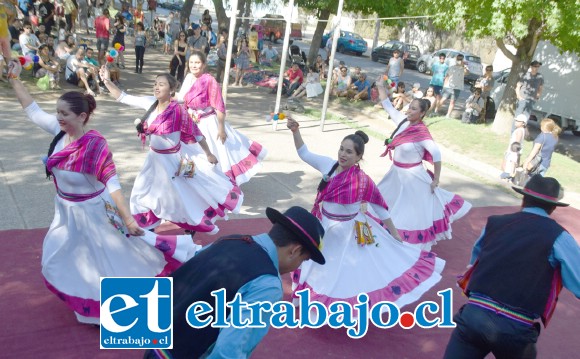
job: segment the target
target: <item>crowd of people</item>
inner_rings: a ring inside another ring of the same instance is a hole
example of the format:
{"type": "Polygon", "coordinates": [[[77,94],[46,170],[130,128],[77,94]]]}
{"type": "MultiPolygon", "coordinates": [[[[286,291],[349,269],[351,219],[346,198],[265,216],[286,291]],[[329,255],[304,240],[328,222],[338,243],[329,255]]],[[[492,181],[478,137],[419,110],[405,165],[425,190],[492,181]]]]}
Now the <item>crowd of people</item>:
{"type": "MultiPolygon", "coordinates": [[[[338,65],[328,81],[334,95],[358,101],[371,100],[374,87],[378,101],[397,129],[385,140],[385,153],[393,163],[378,184],[360,167],[369,137],[361,130],[342,138],[335,158],[310,152],[301,135],[299,122],[289,116],[287,123],[299,158],[320,172],[321,179],[311,212],[295,206],[282,213],[269,207],[265,213],[274,225],[267,234],[228,236],[203,249],[191,239],[196,232],[219,233],[218,221],[239,210],[246,199],[240,187],[257,174],[268,151],[229,125],[218,79],[208,73],[207,52],[216,45],[219,58],[227,37],[223,32],[212,46],[212,16],[204,12],[200,22],[183,26],[174,14],[154,26],[164,32],[164,51],[172,55],[169,72],[155,76],[152,96],[133,96],[119,88],[119,73],[126,67],[122,51],[110,62],[109,45],[125,47],[129,27],[122,12],[111,19],[105,3],[94,21],[97,40],[97,59],[91,47],[79,47],[74,38],[75,20],[90,11],[79,6],[68,9],[64,0],[64,26],[59,25],[57,45],[40,42],[42,31],[51,36],[49,21],[34,35],[31,22],[24,21],[18,43],[24,55],[38,56],[37,76],[48,76],[56,89],[63,69],[65,81],[84,87],[85,93],[71,90],[58,98],[55,116],[42,110],[20,81],[21,63],[7,59],[7,78],[29,120],[53,137],[45,162],[47,174],[55,183],[55,216],[43,243],[42,272],[48,289],[62,299],[82,323],[99,324],[99,277],[173,275],[175,282],[175,346],[168,352],[176,358],[235,352],[250,355],[269,327],[222,330],[210,327],[199,332],[186,325],[184,313],[190,303],[218,288],[223,278],[240,273],[227,286],[231,293],[240,292],[255,302],[280,300],[283,294],[279,274],[292,273],[293,292],[308,288],[312,299],[329,306],[338,301],[355,303],[358,293],[368,293],[373,302],[389,301],[401,306],[417,301],[440,280],[445,261],[430,250],[436,242],[452,239],[452,223],[467,214],[472,205],[459,195],[440,188],[442,155],[423,120],[438,109],[449,99],[448,116],[454,108],[466,71],[458,55],[456,64],[445,70],[444,60],[434,65],[431,85],[424,93],[417,83],[407,92],[401,78],[404,66],[398,52],[387,65],[386,74],[397,90],[391,95],[382,75],[372,83],[361,69],[338,65]],[[106,92],[118,102],[143,110],[134,126],[144,146],[149,141],[147,157],[132,187],[129,204],[125,203],[112,155],[102,134],[85,128],[97,106],[94,95],[106,92]],[[161,235],[154,230],[164,220],[183,228],[184,235],[161,235]],[[202,290],[188,291],[191,281],[206,283],[202,290]],[[202,269],[212,265],[217,269],[207,277],[202,269]],[[83,256],[82,269],[75,257],[83,256]]],[[[491,315],[482,302],[501,313],[522,312],[527,325],[545,314],[537,308],[544,309],[555,269],[561,266],[564,285],[580,297],[580,272],[569,264],[580,259],[580,249],[567,232],[548,217],[556,206],[563,206],[559,184],[544,176],[561,129],[551,120],[543,120],[542,131],[522,166],[527,167],[539,157],[535,176],[519,192],[524,195],[524,209],[511,217],[492,218],[473,249],[471,282],[465,287],[471,301],[457,317],[460,326],[476,332],[477,315],[491,315]],[[541,262],[541,285],[523,299],[514,288],[524,292],[533,275],[523,275],[526,263],[501,268],[502,258],[495,253],[521,253],[521,245],[507,240],[519,230],[509,222],[523,217],[531,223],[529,216],[539,216],[545,227],[520,229],[547,243],[524,259],[531,263],[541,262]],[[513,287],[487,285],[500,276],[508,277],[513,287]]],[[[299,62],[293,62],[285,74],[284,94],[291,98],[319,96],[328,64],[319,57],[304,76],[299,62]]],[[[252,62],[271,63],[280,59],[270,44],[264,50],[258,27],[251,28],[249,37],[239,34],[236,47],[236,85],[242,85],[244,72],[252,62]]],[[[517,157],[506,155],[506,169],[518,166],[530,99],[523,99],[508,152],[518,153],[517,157]]],[[[150,40],[141,20],[133,28],[137,74],[142,73],[146,43],[150,40]]],[[[489,91],[489,79],[484,80],[469,100],[467,123],[484,110],[482,95],[489,91]]],[[[476,351],[459,330],[454,331],[447,356],[476,351]]],[[[536,341],[528,341],[508,353],[529,352],[536,341]]],[[[155,358],[159,353],[148,351],[146,357],[155,358]]],[[[488,349],[479,344],[478,353],[488,349]]]]}

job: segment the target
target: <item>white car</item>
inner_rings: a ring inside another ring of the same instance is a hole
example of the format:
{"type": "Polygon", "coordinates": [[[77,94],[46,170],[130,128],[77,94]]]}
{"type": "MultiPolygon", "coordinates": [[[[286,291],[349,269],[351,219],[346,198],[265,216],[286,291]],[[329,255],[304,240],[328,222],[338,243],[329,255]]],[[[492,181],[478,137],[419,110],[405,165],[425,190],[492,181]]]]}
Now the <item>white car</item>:
{"type": "Polygon", "coordinates": [[[461,53],[464,57],[464,62],[467,66],[470,73],[465,76],[465,82],[473,84],[479,78],[483,75],[483,68],[480,57],[470,53],[452,49],[443,49],[430,53],[425,54],[420,57],[417,63],[417,70],[422,73],[426,73],[431,71],[431,67],[434,62],[439,61],[439,55],[442,53],[446,55],[445,62],[450,66],[454,65],[456,56],[461,53]]]}

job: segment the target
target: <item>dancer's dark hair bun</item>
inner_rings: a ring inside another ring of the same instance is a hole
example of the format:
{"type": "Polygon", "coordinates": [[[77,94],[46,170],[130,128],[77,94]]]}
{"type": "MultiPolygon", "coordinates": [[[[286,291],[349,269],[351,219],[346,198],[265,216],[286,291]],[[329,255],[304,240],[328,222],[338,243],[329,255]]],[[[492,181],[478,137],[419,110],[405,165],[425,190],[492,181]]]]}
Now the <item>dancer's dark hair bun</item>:
{"type": "Polygon", "coordinates": [[[365,144],[368,143],[369,139],[368,135],[364,132],[360,130],[357,130],[354,134],[360,136],[365,144]]]}

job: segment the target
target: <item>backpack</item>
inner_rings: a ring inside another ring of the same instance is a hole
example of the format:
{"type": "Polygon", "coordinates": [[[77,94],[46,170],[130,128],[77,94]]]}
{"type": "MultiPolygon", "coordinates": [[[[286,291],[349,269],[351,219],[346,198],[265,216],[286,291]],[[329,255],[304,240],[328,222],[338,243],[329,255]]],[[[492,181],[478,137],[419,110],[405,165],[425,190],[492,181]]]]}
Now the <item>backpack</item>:
{"type": "Polygon", "coordinates": [[[210,31],[210,40],[209,42],[210,46],[216,46],[217,42],[217,38],[216,34],[212,31],[211,33],[210,31]]]}

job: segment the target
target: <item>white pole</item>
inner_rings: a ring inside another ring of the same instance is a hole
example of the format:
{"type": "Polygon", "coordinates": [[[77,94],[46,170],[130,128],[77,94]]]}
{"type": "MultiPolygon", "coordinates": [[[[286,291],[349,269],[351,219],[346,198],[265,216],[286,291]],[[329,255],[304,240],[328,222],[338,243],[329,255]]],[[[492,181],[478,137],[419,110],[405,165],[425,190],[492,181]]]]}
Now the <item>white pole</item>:
{"type": "Polygon", "coordinates": [[[332,76],[333,72],[334,60],[337,44],[338,39],[340,35],[340,25],[344,0],[339,0],[338,9],[336,18],[336,22],[333,34],[333,39],[329,62],[327,77],[327,81],[323,103],[322,113],[321,118],[321,131],[324,131],[324,127],[329,98],[332,85],[332,76]]]}
{"type": "MultiPolygon", "coordinates": [[[[294,6],[294,0],[289,0],[288,7],[287,16],[285,17],[286,23],[285,33],[284,38],[283,47],[281,55],[281,62],[278,81],[277,88],[276,100],[275,104],[274,113],[278,113],[280,106],[282,90],[282,86],[283,82],[286,63],[286,60],[288,56],[288,51],[290,36],[291,24],[294,6]]],[[[273,121],[273,130],[276,131],[278,121],[273,121]]]]}
{"type": "Polygon", "coordinates": [[[229,81],[230,69],[230,65],[232,58],[232,53],[234,38],[235,26],[237,14],[237,6],[238,0],[231,0],[230,23],[228,34],[228,42],[227,53],[224,68],[224,74],[222,88],[222,95],[224,103],[227,103],[227,93],[229,81]]]}

